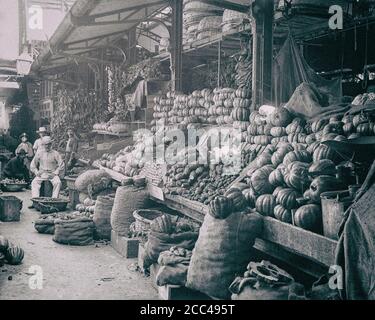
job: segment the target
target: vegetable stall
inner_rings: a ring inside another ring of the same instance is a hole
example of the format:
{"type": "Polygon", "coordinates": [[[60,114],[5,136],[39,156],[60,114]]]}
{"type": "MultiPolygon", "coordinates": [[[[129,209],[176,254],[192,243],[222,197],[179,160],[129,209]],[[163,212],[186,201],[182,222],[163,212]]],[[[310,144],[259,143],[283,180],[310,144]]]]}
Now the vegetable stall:
{"type": "MultiPolygon", "coordinates": [[[[296,47],[310,41],[312,48],[317,40],[309,38],[314,31],[329,37],[325,19],[315,11],[323,12],[328,4],[311,7],[308,1],[296,1],[290,9],[282,0],[275,14],[272,0],[263,5],[256,1],[253,7],[224,0],[220,6],[217,1],[187,0],[170,6],[157,4],[156,16],[172,16],[171,23],[167,22],[170,37],[157,36],[154,24],[139,33],[139,43],[148,30],[161,49],[145,59],[126,66],[114,62],[102,69],[105,80],[99,100],[95,94],[86,96],[78,90],[70,100],[64,93],[59,95],[60,105],[55,135],[68,122],[99,135],[114,136],[121,139],[132,133],[134,141],[119,143],[115,150],[108,148],[92,159],[92,168],[72,180],[80,201],[73,214],[42,219],[36,225],[42,232],[53,233],[55,241],[85,245],[96,239],[112,240],[112,245],[120,252],[121,242],[126,243],[124,257],[139,256],[141,268],[149,270],[159,286],[177,285],[201,292],[212,298],[224,299],[229,298],[241,299],[240,283],[252,279],[262,283],[297,284],[293,277],[318,280],[335,263],[341,225],[350,209],[367,191],[366,183],[374,158],[368,151],[375,145],[375,94],[370,92],[346,96],[341,93],[343,79],[329,78],[324,70],[318,74],[308,64],[309,48],[303,55],[296,47]],[[174,149],[172,162],[165,161],[166,152],[178,136],[184,141],[174,149]],[[144,91],[138,114],[133,107],[139,91],[144,91]],[[192,145],[187,143],[192,132],[200,132],[192,145]],[[80,109],[79,115],[72,115],[72,105],[80,109]],[[276,276],[271,279],[265,274],[272,269],[276,276]],[[139,255],[134,244],[136,240],[141,242],[139,255]],[[257,262],[254,250],[266,261],[257,262]],[[74,239],[68,240],[71,230],[77,231],[74,239]],[[303,76],[293,74],[295,64],[303,76]],[[281,264],[292,276],[272,263],[281,264]],[[315,22],[320,30],[310,30],[315,22]],[[309,27],[305,32],[295,25],[309,27]],[[207,157],[201,163],[202,152],[207,157]],[[272,68],[273,63],[282,69],[272,68]]],[[[300,292],[293,297],[306,296],[300,292]]]]}

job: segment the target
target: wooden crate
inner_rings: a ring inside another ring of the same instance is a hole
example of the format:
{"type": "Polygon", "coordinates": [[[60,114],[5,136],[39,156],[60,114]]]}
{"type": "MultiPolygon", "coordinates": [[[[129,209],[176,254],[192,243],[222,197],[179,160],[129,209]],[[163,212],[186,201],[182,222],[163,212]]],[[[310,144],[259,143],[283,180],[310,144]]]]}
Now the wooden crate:
{"type": "Polygon", "coordinates": [[[111,232],[111,245],[114,249],[117,252],[122,256],[128,259],[135,258],[139,257],[138,256],[139,243],[139,239],[135,238],[129,238],[118,235],[113,229],[111,232]]]}
{"type": "Polygon", "coordinates": [[[4,222],[9,222],[20,221],[20,211],[22,207],[22,201],[16,197],[14,196],[0,196],[0,220],[4,222]]]}
{"type": "Polygon", "coordinates": [[[152,281],[152,285],[154,289],[158,292],[160,299],[165,300],[212,300],[208,296],[200,292],[186,288],[187,287],[176,285],[170,285],[158,286],[156,283],[156,276],[160,267],[158,264],[153,264],[150,268],[150,274],[152,281]]]}

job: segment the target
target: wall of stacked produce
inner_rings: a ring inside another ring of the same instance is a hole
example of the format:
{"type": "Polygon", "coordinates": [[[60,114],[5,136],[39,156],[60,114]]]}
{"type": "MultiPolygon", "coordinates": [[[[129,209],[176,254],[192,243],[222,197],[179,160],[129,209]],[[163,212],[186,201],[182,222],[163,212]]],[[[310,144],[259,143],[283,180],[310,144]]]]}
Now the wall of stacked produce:
{"type": "Polygon", "coordinates": [[[206,3],[204,0],[184,0],[183,13],[183,39],[184,43],[188,43],[196,40],[198,35],[203,32],[208,32],[202,29],[205,25],[210,28],[212,32],[214,29],[217,33],[219,31],[221,22],[222,22],[223,9],[206,3]],[[214,22],[205,22],[203,27],[203,24],[199,31],[200,23],[203,19],[210,21],[212,18],[214,22]]]}
{"type": "Polygon", "coordinates": [[[82,89],[73,91],[61,90],[57,92],[56,106],[52,121],[53,135],[55,141],[60,142],[61,137],[64,135],[68,127],[73,127],[76,133],[87,132],[91,130],[94,123],[100,122],[105,115],[106,111],[99,101],[97,94],[93,91],[89,91],[82,89]]]}
{"type": "Polygon", "coordinates": [[[152,132],[156,132],[158,127],[168,125],[179,124],[186,125],[187,129],[190,124],[233,125],[238,128],[243,128],[243,132],[247,129],[250,112],[251,101],[250,96],[251,92],[245,89],[215,88],[214,90],[208,89],[198,90],[189,95],[176,95],[170,92],[163,96],[154,97],[154,111],[152,125],[152,132]]]}
{"type": "MultiPolygon", "coordinates": [[[[375,116],[370,113],[362,113],[355,115],[333,115],[329,118],[324,118],[309,122],[293,115],[285,108],[278,109],[268,106],[264,106],[250,114],[249,109],[239,107],[236,102],[236,106],[232,111],[233,125],[246,127],[242,151],[248,154],[247,160],[248,164],[245,179],[232,185],[238,174],[230,175],[223,174],[223,164],[211,165],[201,165],[197,163],[190,163],[186,160],[171,167],[168,171],[164,192],[183,196],[187,198],[211,205],[218,196],[231,197],[241,202],[244,196],[246,200],[246,205],[262,214],[316,233],[322,233],[321,193],[332,191],[346,190],[353,181],[343,181],[338,178],[336,165],[352,166],[350,162],[323,142],[330,140],[343,141],[365,136],[375,136],[375,116]]],[[[362,99],[369,99],[368,95],[355,98],[354,103],[362,99]]],[[[221,125],[225,123],[220,121],[215,122],[221,125]]]]}

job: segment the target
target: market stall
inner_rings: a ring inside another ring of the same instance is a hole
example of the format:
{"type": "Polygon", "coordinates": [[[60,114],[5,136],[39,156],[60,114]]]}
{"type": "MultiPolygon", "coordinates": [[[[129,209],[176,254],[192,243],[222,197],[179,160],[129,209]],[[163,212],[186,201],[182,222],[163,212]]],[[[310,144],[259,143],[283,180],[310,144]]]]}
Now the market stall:
{"type": "Polygon", "coordinates": [[[53,61],[69,62],[72,56],[81,56],[93,71],[97,90],[82,89],[60,91],[57,96],[57,108],[52,135],[58,139],[68,124],[80,131],[93,151],[83,172],[67,178],[71,212],[63,212],[68,200],[35,199],[34,205],[42,213],[35,225],[36,231],[53,235],[53,240],[59,244],[89,245],[97,241],[110,241],[114,249],[126,258],[138,257],[140,270],[151,273],[156,286],[169,293],[171,288],[193,290],[214,299],[242,299],[246,297],[285,299],[313,297],[311,283],[327,273],[330,267],[337,263],[337,249],[340,244],[342,224],[366,192],[374,157],[369,152],[375,146],[375,94],[370,92],[349,98],[342,95],[342,79],[327,79],[313,69],[298,48],[314,31],[327,32],[326,20],[316,13],[326,10],[326,5],[313,6],[307,1],[278,4],[274,19],[274,1],[257,2],[251,7],[239,2],[185,0],[182,5],[174,2],[169,11],[166,1],[130,5],[115,1],[109,12],[103,4],[74,6],[75,15],[66,19],[74,26],[64,23],[52,42],[62,43],[60,52],[43,52],[34,67],[41,72],[64,65],[53,61]],[[145,58],[137,62],[135,49],[146,35],[152,37],[145,58]],[[113,48],[121,45],[122,25],[129,31],[126,50],[113,48]],[[294,33],[299,23],[320,25],[294,33]],[[96,54],[90,55],[79,45],[85,42],[96,54]],[[111,44],[111,50],[96,50],[107,42],[111,44]],[[121,52],[134,58],[125,64],[121,52]],[[136,16],[130,21],[125,14],[131,11],[136,16]],[[129,33],[135,29],[139,43],[129,33]],[[150,50],[157,43],[161,50],[150,50]],[[170,36],[165,40],[165,28],[170,36]]]}

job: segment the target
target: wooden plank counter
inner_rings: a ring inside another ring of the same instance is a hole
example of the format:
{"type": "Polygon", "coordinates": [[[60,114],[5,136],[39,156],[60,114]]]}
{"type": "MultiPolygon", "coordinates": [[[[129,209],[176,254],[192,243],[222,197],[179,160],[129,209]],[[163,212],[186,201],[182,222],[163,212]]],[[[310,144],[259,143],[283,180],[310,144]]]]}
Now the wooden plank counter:
{"type": "MultiPolygon", "coordinates": [[[[309,275],[315,276],[319,276],[326,272],[330,266],[334,264],[337,241],[325,237],[280,221],[270,217],[264,217],[264,227],[262,236],[257,239],[254,247],[258,250],[266,254],[293,266],[309,275]]],[[[165,195],[161,198],[157,198],[150,195],[153,200],[185,215],[201,223],[208,212],[208,206],[192,200],[176,195],[165,195]]],[[[116,181],[121,182],[125,176],[110,169],[98,165],[97,167],[106,171],[116,181]]]]}
{"type": "MultiPolygon", "coordinates": [[[[254,247],[258,250],[266,254],[293,266],[309,275],[317,277],[325,273],[331,265],[334,265],[335,251],[337,245],[336,241],[300,228],[279,221],[270,217],[264,217],[264,227],[262,236],[257,239],[254,247]]],[[[165,195],[164,202],[155,198],[153,200],[163,204],[172,209],[178,211],[187,216],[199,222],[203,221],[205,215],[208,211],[208,207],[198,202],[186,199],[180,196],[165,195]]]]}

